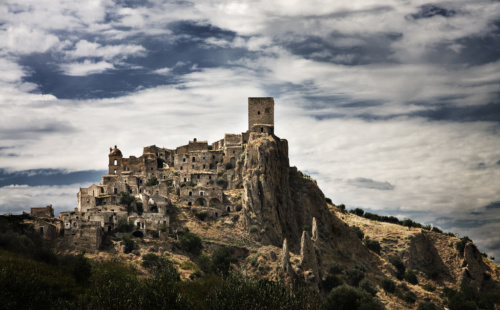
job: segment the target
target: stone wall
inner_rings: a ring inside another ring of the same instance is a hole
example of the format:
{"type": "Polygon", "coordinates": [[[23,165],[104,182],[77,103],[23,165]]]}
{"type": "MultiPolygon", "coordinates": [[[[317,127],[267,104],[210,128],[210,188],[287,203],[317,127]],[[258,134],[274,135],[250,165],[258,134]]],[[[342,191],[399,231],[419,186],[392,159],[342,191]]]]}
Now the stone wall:
{"type": "Polygon", "coordinates": [[[257,98],[248,98],[248,115],[249,125],[248,129],[251,130],[255,124],[265,124],[269,125],[274,126],[274,99],[271,97],[261,97],[257,98]]]}

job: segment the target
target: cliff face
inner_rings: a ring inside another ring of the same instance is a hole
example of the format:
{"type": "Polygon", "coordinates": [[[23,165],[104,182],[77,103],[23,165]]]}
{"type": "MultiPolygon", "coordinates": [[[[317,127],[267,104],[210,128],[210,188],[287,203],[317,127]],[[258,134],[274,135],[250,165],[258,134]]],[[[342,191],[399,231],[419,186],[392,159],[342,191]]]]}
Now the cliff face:
{"type": "Polygon", "coordinates": [[[246,226],[255,238],[262,243],[277,246],[281,246],[286,237],[290,250],[297,254],[300,250],[301,238],[305,229],[310,236],[314,217],[316,220],[315,247],[318,252],[318,263],[324,266],[332,259],[349,263],[359,263],[370,264],[376,261],[373,254],[365,248],[359,239],[349,227],[328,210],[324,195],[315,182],[306,178],[294,167],[289,167],[287,141],[270,135],[261,135],[257,133],[252,133],[246,148],[244,165],[242,169],[242,175],[244,191],[243,202],[246,218],[246,226]]]}

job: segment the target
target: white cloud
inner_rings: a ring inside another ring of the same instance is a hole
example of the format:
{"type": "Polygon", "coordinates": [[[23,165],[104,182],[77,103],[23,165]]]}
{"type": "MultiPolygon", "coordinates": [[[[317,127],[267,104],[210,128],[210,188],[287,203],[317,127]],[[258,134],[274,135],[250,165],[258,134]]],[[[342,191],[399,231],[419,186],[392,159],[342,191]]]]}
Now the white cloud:
{"type": "Polygon", "coordinates": [[[108,70],[114,69],[114,65],[108,62],[104,61],[98,62],[94,62],[89,60],[85,60],[82,62],[78,62],[74,63],[64,64],[60,66],[63,71],[65,75],[76,76],[83,76],[93,74],[101,73],[108,70]]]}
{"type": "Polygon", "coordinates": [[[123,58],[131,56],[138,56],[142,57],[146,55],[146,49],[139,45],[130,44],[110,45],[103,46],[97,43],[89,42],[85,40],[80,40],[75,46],[75,50],[67,51],[66,54],[69,58],[99,57],[100,57],[106,60],[110,60],[114,58],[123,58]]]}
{"type": "Polygon", "coordinates": [[[54,35],[45,32],[39,29],[34,29],[23,25],[16,27],[9,27],[3,30],[0,27],[0,49],[3,49],[12,53],[27,54],[35,52],[45,52],[52,48],[57,48],[60,44],[59,39],[54,35]]]}

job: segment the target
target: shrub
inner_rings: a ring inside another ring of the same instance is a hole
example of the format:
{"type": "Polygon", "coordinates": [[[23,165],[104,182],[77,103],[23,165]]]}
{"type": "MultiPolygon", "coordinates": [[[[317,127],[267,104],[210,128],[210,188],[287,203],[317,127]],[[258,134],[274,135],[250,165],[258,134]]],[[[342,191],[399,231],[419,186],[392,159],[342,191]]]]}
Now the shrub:
{"type": "Polygon", "coordinates": [[[430,292],[434,292],[436,288],[433,285],[429,283],[424,285],[423,284],[422,289],[423,289],[430,292]]]}
{"type": "Polygon", "coordinates": [[[396,256],[390,256],[389,258],[389,262],[396,268],[397,272],[397,273],[396,277],[401,280],[403,279],[406,269],[404,265],[404,264],[399,256],[395,255],[396,256]]]}
{"type": "Polygon", "coordinates": [[[210,256],[209,256],[206,254],[201,254],[198,259],[198,264],[202,271],[206,273],[208,273],[212,271],[212,264],[210,256]]]}
{"type": "Polygon", "coordinates": [[[362,270],[358,268],[352,268],[354,269],[350,269],[346,272],[347,276],[348,283],[353,286],[358,286],[361,281],[365,276],[365,272],[362,270]]]}
{"type": "Polygon", "coordinates": [[[152,177],[147,181],[146,186],[154,186],[159,184],[159,183],[158,179],[154,176],[152,177]]]}
{"type": "Polygon", "coordinates": [[[442,310],[442,308],[436,305],[432,302],[428,301],[423,301],[418,304],[417,310],[442,310]]]}
{"type": "Polygon", "coordinates": [[[131,204],[135,201],[135,197],[127,192],[122,191],[119,195],[120,198],[119,203],[127,206],[127,211],[130,212],[132,211],[131,206],[131,204]]]}
{"type": "Polygon", "coordinates": [[[370,295],[375,296],[378,291],[377,290],[372,284],[372,283],[367,280],[368,279],[364,279],[359,283],[359,287],[369,293],[370,295]]]}
{"type": "Polygon", "coordinates": [[[134,223],[132,220],[128,221],[127,222],[127,218],[123,217],[122,217],[118,219],[118,222],[115,229],[118,232],[130,232],[132,231],[134,227],[134,223]]]}
{"type": "Polygon", "coordinates": [[[415,302],[417,298],[416,299],[416,294],[412,292],[408,292],[403,296],[403,300],[408,303],[411,304],[415,303],[415,302]]]}
{"type": "Polygon", "coordinates": [[[195,254],[198,254],[203,247],[202,242],[200,237],[195,234],[188,231],[181,234],[179,238],[179,247],[184,251],[195,254]]]}
{"type": "Polygon", "coordinates": [[[352,210],[350,210],[350,214],[351,213],[355,214],[359,216],[363,216],[364,212],[364,210],[360,208],[356,208],[352,210]]]}
{"type": "Polygon", "coordinates": [[[326,309],[346,310],[369,309],[376,310],[383,309],[382,305],[368,293],[358,288],[351,287],[346,285],[342,285],[333,289],[329,295],[328,295],[325,303],[326,309]]]}
{"type": "Polygon", "coordinates": [[[135,246],[135,242],[134,241],[131,237],[132,236],[127,235],[123,237],[122,242],[121,244],[124,245],[124,253],[130,253],[134,250],[135,246]]]}
{"type": "Polygon", "coordinates": [[[228,182],[227,180],[222,178],[218,178],[217,180],[217,184],[222,187],[225,188],[228,186],[228,182]]]}
{"type": "Polygon", "coordinates": [[[329,198],[325,198],[325,201],[329,204],[333,204],[332,200],[329,198]]]}
{"type": "Polygon", "coordinates": [[[230,163],[226,163],[225,165],[225,169],[227,169],[228,170],[233,168],[233,165],[230,163]]]}
{"type": "Polygon", "coordinates": [[[352,228],[360,240],[362,240],[364,237],[364,233],[361,229],[361,228],[358,227],[354,225],[353,224],[352,228]]]}
{"type": "Polygon", "coordinates": [[[326,292],[330,292],[333,288],[335,288],[344,284],[344,282],[340,277],[333,275],[329,275],[325,277],[325,279],[321,282],[321,286],[326,292]]]}
{"type": "Polygon", "coordinates": [[[394,293],[396,288],[395,283],[393,280],[387,278],[382,280],[382,284],[381,285],[384,290],[385,291],[390,293],[394,293]]]}
{"type": "Polygon", "coordinates": [[[365,245],[366,247],[379,255],[380,255],[381,247],[380,243],[378,241],[369,239],[367,238],[365,241],[365,245]]]}
{"type": "Polygon", "coordinates": [[[408,282],[415,285],[418,284],[418,279],[416,273],[412,270],[411,269],[407,271],[404,276],[404,279],[408,282]]]}
{"type": "Polygon", "coordinates": [[[231,269],[231,264],[237,262],[236,257],[232,254],[234,254],[234,249],[224,246],[215,251],[212,256],[212,267],[215,272],[221,275],[226,276],[228,275],[231,269]]]}
{"type": "Polygon", "coordinates": [[[433,226],[431,230],[434,232],[436,232],[441,234],[444,232],[442,230],[435,226],[433,226]]]}
{"type": "Polygon", "coordinates": [[[330,275],[331,274],[334,275],[334,274],[338,274],[342,273],[343,269],[343,267],[335,263],[332,263],[329,267],[328,271],[330,275]]]}
{"type": "Polygon", "coordinates": [[[364,212],[364,217],[371,220],[380,221],[381,219],[381,217],[379,215],[368,212],[366,212],[365,214],[364,212]]]}
{"type": "Polygon", "coordinates": [[[250,233],[257,233],[259,230],[257,226],[255,225],[251,225],[249,231],[250,229],[250,233]]]}
{"type": "Polygon", "coordinates": [[[346,211],[346,206],[343,204],[339,204],[341,205],[336,206],[339,210],[340,212],[345,213],[346,211]]]}
{"type": "Polygon", "coordinates": [[[92,267],[88,258],[85,257],[84,252],[81,253],[75,256],[75,258],[72,269],[72,273],[74,278],[77,283],[78,284],[83,285],[87,284],[92,274],[92,267]]]}
{"type": "Polygon", "coordinates": [[[157,268],[160,266],[160,262],[161,258],[157,255],[152,253],[148,253],[143,256],[142,259],[143,260],[141,264],[144,268],[149,269],[157,268]]]}

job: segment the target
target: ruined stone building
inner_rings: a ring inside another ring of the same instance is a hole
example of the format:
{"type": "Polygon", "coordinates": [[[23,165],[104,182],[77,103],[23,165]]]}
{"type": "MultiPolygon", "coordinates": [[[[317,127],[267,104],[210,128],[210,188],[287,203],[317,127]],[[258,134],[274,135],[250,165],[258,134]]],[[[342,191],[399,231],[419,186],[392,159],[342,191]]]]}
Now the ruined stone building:
{"type": "MultiPolygon", "coordinates": [[[[187,144],[173,149],[158,147],[154,145],[145,147],[141,156],[124,157],[121,151],[116,146],[110,148],[108,168],[108,174],[103,175],[99,184],[94,184],[87,188],[81,188],[77,194],[78,206],[74,211],[61,212],[60,217],[64,237],[77,246],[84,248],[99,248],[104,233],[113,232],[120,218],[124,218],[134,223],[134,236],[141,236],[155,234],[160,230],[165,231],[169,226],[169,209],[173,203],[200,208],[205,208],[210,216],[217,217],[227,212],[233,212],[233,205],[225,203],[224,190],[242,188],[241,172],[237,169],[243,160],[245,146],[251,137],[251,132],[258,136],[274,134],[274,99],[268,98],[248,98],[248,130],[240,134],[225,134],[223,138],[210,144],[206,141],[199,141],[195,138],[187,144]],[[136,198],[129,206],[120,204],[120,198],[125,193],[136,198]]],[[[32,214],[43,211],[32,210],[32,214]]]]}

